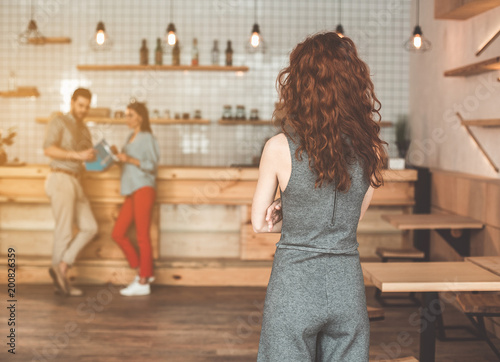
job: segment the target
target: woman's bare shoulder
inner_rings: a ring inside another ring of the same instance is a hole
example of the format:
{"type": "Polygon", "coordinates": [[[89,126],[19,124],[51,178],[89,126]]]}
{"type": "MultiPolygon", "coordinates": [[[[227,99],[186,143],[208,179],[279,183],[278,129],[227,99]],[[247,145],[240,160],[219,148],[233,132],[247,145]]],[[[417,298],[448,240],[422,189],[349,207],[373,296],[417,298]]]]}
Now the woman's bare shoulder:
{"type": "Polygon", "coordinates": [[[284,149],[288,149],[288,141],[284,133],[279,133],[272,137],[266,142],[266,146],[275,151],[284,150],[284,149]]]}

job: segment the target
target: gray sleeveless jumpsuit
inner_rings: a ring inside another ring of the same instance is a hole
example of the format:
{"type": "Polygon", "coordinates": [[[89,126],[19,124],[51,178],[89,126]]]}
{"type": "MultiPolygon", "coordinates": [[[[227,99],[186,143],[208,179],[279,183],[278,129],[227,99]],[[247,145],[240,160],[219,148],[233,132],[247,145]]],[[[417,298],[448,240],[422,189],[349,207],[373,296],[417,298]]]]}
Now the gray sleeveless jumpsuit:
{"type": "Polygon", "coordinates": [[[350,362],[368,361],[370,327],[367,313],[364,283],[357,248],[356,233],[362,202],[369,185],[363,174],[363,168],[357,162],[351,166],[351,188],[346,192],[335,191],[333,183],[314,189],[316,175],[309,169],[307,153],[303,152],[301,162],[294,157],[298,144],[287,136],[291,154],[292,166],[290,179],[285,190],[281,192],[283,218],[281,239],[278,243],[266,295],[257,361],[286,362],[324,361],[331,362],[343,361],[350,362]]]}

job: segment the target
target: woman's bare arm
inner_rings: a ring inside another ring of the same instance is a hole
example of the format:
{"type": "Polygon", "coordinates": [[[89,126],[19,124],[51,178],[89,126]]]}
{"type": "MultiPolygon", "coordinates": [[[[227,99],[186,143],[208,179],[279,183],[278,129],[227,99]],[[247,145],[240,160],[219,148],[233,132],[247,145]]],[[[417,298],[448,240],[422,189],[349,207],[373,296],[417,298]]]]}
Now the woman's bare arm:
{"type": "Polygon", "coordinates": [[[277,143],[273,136],[265,145],[262,155],[259,168],[259,176],[256,189],[254,194],[252,206],[252,214],[251,216],[253,229],[256,233],[271,232],[281,233],[282,220],[279,222],[273,225],[270,231],[268,227],[268,222],[266,219],[267,210],[274,200],[278,185],[277,168],[276,166],[278,162],[276,155],[278,154],[277,149],[277,143]]]}
{"type": "Polygon", "coordinates": [[[361,220],[363,217],[370,204],[373,195],[374,189],[371,185],[370,185],[365,195],[362,203],[360,216],[359,220],[361,220]]]}

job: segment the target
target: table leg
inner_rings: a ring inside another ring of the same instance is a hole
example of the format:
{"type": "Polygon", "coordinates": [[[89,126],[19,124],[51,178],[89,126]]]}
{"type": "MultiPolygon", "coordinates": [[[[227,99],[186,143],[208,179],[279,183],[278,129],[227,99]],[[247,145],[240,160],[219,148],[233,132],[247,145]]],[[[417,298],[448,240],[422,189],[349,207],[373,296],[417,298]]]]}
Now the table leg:
{"type": "Polygon", "coordinates": [[[420,344],[419,360],[422,362],[435,362],[436,326],[437,313],[441,313],[439,306],[439,297],[437,292],[423,292],[423,301],[421,309],[420,344]]]}

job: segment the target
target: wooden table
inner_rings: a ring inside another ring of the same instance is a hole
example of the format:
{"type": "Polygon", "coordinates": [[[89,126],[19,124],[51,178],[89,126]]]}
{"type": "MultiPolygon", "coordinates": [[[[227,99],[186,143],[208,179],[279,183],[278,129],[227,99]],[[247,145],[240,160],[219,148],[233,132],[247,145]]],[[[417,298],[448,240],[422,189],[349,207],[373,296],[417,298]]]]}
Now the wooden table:
{"type": "MultiPolygon", "coordinates": [[[[482,222],[463,216],[451,214],[403,214],[401,215],[382,215],[382,218],[399,230],[434,230],[438,232],[442,238],[462,256],[469,256],[470,252],[470,229],[482,229],[484,225],[482,222]]],[[[428,261],[430,244],[429,240],[423,240],[426,257],[428,261]]]]}
{"type": "Polygon", "coordinates": [[[495,274],[500,276],[500,256],[477,256],[473,257],[469,257],[465,258],[465,260],[473,263],[495,274]]]}
{"type": "Polygon", "coordinates": [[[438,292],[485,291],[500,291],[500,277],[485,269],[469,261],[462,262],[427,262],[405,263],[362,263],[364,276],[383,292],[423,292],[423,304],[420,310],[421,325],[420,330],[420,361],[431,362],[435,361],[436,316],[441,313],[438,292]]]}

